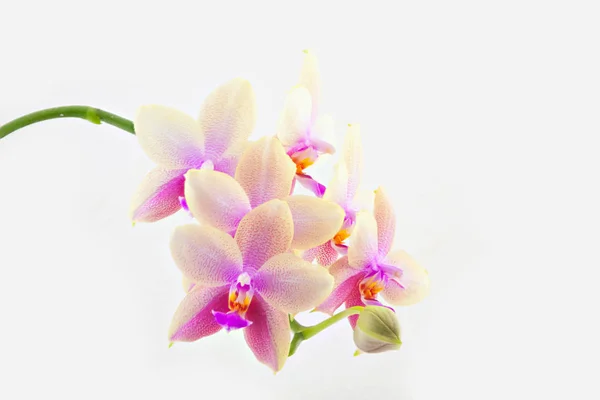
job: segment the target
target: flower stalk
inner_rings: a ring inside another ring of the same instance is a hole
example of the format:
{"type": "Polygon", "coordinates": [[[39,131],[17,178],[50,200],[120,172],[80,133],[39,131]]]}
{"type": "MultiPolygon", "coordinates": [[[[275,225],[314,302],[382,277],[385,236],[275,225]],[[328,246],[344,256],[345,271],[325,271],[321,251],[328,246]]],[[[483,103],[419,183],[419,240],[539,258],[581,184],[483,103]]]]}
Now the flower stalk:
{"type": "Polygon", "coordinates": [[[334,324],[344,319],[353,315],[360,314],[364,307],[360,306],[353,306],[355,307],[348,308],[341,312],[313,326],[306,327],[298,323],[290,315],[290,325],[291,329],[294,333],[290,347],[289,356],[292,356],[302,342],[314,336],[334,324]]]}
{"type": "Polygon", "coordinates": [[[132,121],[101,109],[88,106],[74,105],[72,106],[66,106],[44,109],[25,115],[0,126],[0,139],[17,130],[32,124],[46,120],[64,118],[78,118],[86,120],[95,124],[107,123],[135,135],[134,126],[132,121]]]}

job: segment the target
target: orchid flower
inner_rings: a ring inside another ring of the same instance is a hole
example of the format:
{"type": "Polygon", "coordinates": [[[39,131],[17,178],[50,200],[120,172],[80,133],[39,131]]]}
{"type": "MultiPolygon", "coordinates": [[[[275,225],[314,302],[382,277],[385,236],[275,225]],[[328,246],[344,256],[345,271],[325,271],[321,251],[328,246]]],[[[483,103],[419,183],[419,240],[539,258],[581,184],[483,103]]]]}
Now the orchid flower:
{"type": "Polygon", "coordinates": [[[334,123],[330,116],[319,115],[320,91],[320,75],[316,57],[312,52],[306,51],[299,84],[287,95],[283,112],[278,126],[277,135],[285,147],[287,153],[296,166],[296,179],[305,187],[314,193],[317,197],[322,197],[325,187],[304,172],[306,168],[314,164],[322,154],[334,154],[335,148],[326,141],[334,133],[334,123]]]}
{"type": "Polygon", "coordinates": [[[223,173],[207,170],[191,170],[186,173],[185,194],[191,214],[201,223],[210,225],[233,235],[243,217],[252,209],[272,199],[283,199],[288,205],[292,214],[294,225],[294,235],[290,248],[298,250],[306,250],[329,240],[341,228],[345,213],[340,206],[332,202],[310,196],[297,195],[289,196],[291,186],[295,171],[294,164],[287,156],[279,140],[273,137],[265,137],[249,145],[240,159],[234,178],[223,173]]]}
{"type": "Polygon", "coordinates": [[[132,199],[130,210],[131,219],[135,222],[153,222],[164,218],[187,206],[184,196],[184,175],[189,169],[198,168],[214,170],[233,175],[239,158],[250,134],[255,127],[255,98],[253,90],[249,82],[238,78],[227,82],[210,93],[202,106],[198,120],[171,108],[156,105],[142,106],[138,111],[134,121],[135,130],[140,145],[148,157],[158,165],[145,176],[132,199]]]}
{"type": "Polygon", "coordinates": [[[288,315],[307,310],[318,304],[330,293],[333,286],[333,279],[325,269],[303,260],[288,251],[291,245],[294,231],[291,211],[285,202],[275,199],[258,206],[246,214],[239,223],[234,238],[227,233],[207,225],[191,224],[178,227],[173,233],[170,244],[171,252],[176,264],[184,275],[196,285],[186,296],[175,312],[169,332],[171,342],[179,341],[190,342],[213,334],[224,328],[228,331],[243,328],[246,342],[258,360],[276,371],[281,369],[287,358],[290,345],[290,331],[288,315]]]}
{"type": "MultiPolygon", "coordinates": [[[[341,258],[328,269],[335,279],[335,289],[325,302],[318,306],[316,310],[331,314],[344,302],[347,307],[369,305],[382,305],[378,299],[379,292],[387,303],[396,306],[412,305],[422,300],[429,293],[429,279],[427,271],[405,252],[401,250],[390,252],[394,238],[396,222],[392,206],[384,190],[380,188],[375,192],[374,215],[364,211],[357,215],[355,228],[351,237],[347,255],[341,258]]],[[[350,318],[353,328],[356,323],[356,315],[350,318]]]]}
{"type": "Polygon", "coordinates": [[[349,125],[342,148],[342,157],[336,168],[334,176],[324,194],[323,199],[331,201],[337,204],[343,209],[345,214],[342,226],[326,243],[306,251],[302,257],[311,262],[315,257],[320,265],[327,266],[333,264],[339,256],[347,254],[347,240],[350,236],[355,225],[356,213],[366,208],[366,203],[372,202],[372,195],[359,190],[362,172],[363,156],[359,125],[349,125]]]}

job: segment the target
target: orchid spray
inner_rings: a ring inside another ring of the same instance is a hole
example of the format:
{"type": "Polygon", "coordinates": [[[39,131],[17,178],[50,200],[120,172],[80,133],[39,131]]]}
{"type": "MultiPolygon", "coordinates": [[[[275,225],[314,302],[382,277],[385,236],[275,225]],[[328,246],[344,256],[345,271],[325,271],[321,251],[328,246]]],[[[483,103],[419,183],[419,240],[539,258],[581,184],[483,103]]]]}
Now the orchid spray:
{"type": "Polygon", "coordinates": [[[135,135],[141,148],[156,165],[140,183],[129,204],[132,223],[151,223],[165,218],[181,210],[190,214],[192,222],[174,229],[169,245],[174,264],[183,277],[185,293],[168,330],[168,343],[195,341],[222,331],[243,330],[245,341],[257,360],[277,372],[302,343],[339,321],[349,319],[357,353],[377,353],[401,348],[400,326],[393,307],[413,305],[424,299],[429,291],[429,274],[404,250],[392,250],[396,225],[392,203],[385,189],[367,190],[361,180],[363,157],[360,125],[349,124],[339,152],[334,174],[327,188],[310,168],[323,156],[336,154],[333,118],[321,112],[321,79],[317,59],[313,52],[305,51],[299,80],[288,93],[275,131],[254,141],[248,141],[256,122],[255,96],[250,82],[240,78],[232,79],[208,93],[196,118],[174,109],[158,105],[141,106],[132,121],[103,110],[86,106],[66,106],[37,111],[0,126],[0,138],[33,123],[56,118],[80,118],[96,124],[107,123],[135,135]],[[313,326],[305,326],[298,321],[299,314],[311,310],[329,314],[328,318],[313,326]],[[297,184],[307,189],[311,195],[294,194],[297,184]]]}

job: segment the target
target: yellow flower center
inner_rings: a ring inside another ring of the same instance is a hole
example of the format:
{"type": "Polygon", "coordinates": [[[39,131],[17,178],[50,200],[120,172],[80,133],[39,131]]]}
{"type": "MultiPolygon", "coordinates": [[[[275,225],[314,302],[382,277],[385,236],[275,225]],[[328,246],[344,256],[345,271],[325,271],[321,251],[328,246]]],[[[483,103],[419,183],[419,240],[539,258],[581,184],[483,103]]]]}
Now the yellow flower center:
{"type": "Polygon", "coordinates": [[[359,286],[359,290],[363,299],[368,300],[376,300],[378,293],[382,291],[385,287],[385,282],[380,278],[380,274],[376,273],[368,276],[360,282],[359,286]]]}

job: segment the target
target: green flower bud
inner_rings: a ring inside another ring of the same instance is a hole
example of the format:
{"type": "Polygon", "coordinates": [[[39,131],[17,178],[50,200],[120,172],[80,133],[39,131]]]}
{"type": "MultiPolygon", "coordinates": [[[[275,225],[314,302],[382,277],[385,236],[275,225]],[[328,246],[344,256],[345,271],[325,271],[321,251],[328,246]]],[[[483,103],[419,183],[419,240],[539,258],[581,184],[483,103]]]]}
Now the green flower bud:
{"type": "Polygon", "coordinates": [[[400,326],[395,313],[388,308],[380,306],[366,306],[360,313],[354,332],[354,342],[359,350],[366,353],[377,353],[399,349],[401,345],[400,334],[400,326]]]}

